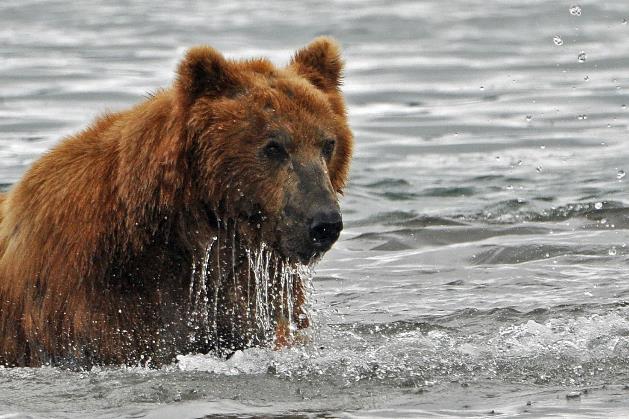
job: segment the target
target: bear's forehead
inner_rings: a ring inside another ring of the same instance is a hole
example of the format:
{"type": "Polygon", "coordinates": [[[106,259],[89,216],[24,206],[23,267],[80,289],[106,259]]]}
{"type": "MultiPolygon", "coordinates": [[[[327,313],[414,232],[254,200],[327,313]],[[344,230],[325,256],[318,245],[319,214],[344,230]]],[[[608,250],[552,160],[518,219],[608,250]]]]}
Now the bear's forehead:
{"type": "Polygon", "coordinates": [[[249,89],[254,99],[265,101],[264,100],[272,99],[279,104],[286,104],[292,106],[300,105],[322,114],[328,113],[330,109],[329,103],[326,95],[303,77],[287,72],[275,72],[260,78],[257,78],[249,89]]]}
{"type": "Polygon", "coordinates": [[[240,99],[241,105],[248,111],[244,114],[254,115],[266,121],[267,126],[274,127],[278,130],[294,133],[301,129],[306,129],[313,135],[319,137],[332,136],[338,123],[337,118],[331,107],[328,98],[325,94],[302,77],[286,72],[278,72],[262,77],[257,77],[243,92],[240,99]]]}

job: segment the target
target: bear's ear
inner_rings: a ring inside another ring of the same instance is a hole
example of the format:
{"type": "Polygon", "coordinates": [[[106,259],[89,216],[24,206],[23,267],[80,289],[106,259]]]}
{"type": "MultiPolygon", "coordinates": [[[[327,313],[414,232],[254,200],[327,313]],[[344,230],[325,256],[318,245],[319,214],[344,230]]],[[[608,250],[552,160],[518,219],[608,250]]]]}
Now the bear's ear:
{"type": "Polygon", "coordinates": [[[203,95],[207,95],[213,97],[217,97],[225,95],[237,88],[238,84],[236,73],[229,62],[216,50],[208,46],[198,46],[190,49],[178,67],[176,83],[179,91],[188,103],[192,103],[194,100],[203,95]]]}
{"type": "Polygon", "coordinates": [[[317,38],[304,48],[298,51],[290,62],[289,67],[293,68],[298,74],[306,78],[315,86],[324,91],[330,91],[337,90],[341,83],[342,79],[342,73],[344,64],[340,54],[340,47],[336,41],[329,37],[322,36],[317,38]]]}

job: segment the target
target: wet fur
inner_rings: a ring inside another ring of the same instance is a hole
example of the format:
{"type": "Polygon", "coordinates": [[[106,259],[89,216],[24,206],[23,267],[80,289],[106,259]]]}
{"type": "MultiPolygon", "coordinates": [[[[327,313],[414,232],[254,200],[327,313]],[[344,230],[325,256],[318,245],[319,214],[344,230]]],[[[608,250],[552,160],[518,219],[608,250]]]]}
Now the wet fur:
{"type": "MultiPolygon", "coordinates": [[[[122,364],[149,363],[156,365],[171,362],[176,354],[224,349],[228,351],[265,342],[246,334],[252,319],[244,315],[234,323],[234,315],[248,311],[239,298],[249,267],[246,254],[266,240],[271,247],[283,240],[276,215],[291,184],[289,173],[285,180],[269,179],[251,151],[261,139],[256,137],[272,122],[269,115],[290,114],[291,129],[308,134],[317,120],[325,120],[338,137],[336,153],[328,165],[330,186],[340,194],[347,176],[352,145],[343,99],[338,88],[342,66],[337,45],[328,38],[319,38],[298,53],[286,68],[278,69],[266,60],[228,61],[210,47],[193,48],[181,63],[173,87],[158,92],[130,110],[103,115],[87,129],[64,140],[38,160],[5,196],[0,194],[0,364],[11,366],[122,364]],[[207,282],[219,299],[221,311],[212,321],[217,323],[214,337],[192,335],[201,333],[189,321],[192,266],[215,236],[231,239],[215,246],[207,282]],[[230,277],[222,278],[220,261],[235,258],[230,277]],[[248,90],[259,92],[246,97],[248,90]]],[[[306,294],[297,280],[295,287],[295,316],[301,315],[306,294]]],[[[276,322],[280,326],[286,313],[276,313],[276,322]]],[[[289,264],[278,252],[275,257],[289,264]]],[[[299,326],[308,326],[307,318],[299,326]]]]}

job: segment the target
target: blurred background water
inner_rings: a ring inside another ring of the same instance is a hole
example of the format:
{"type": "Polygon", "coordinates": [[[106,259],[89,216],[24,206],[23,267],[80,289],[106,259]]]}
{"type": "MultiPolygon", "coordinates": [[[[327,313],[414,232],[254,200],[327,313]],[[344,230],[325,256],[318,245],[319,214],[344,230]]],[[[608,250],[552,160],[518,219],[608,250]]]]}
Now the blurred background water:
{"type": "Polygon", "coordinates": [[[187,47],[205,42],[235,58],[262,55],[284,64],[292,52],[320,34],[331,34],[343,44],[347,67],[344,88],[356,137],[356,153],[343,205],[346,227],[341,239],[316,270],[315,337],[309,345],[282,351],[252,349],[223,361],[207,356],[182,356],[179,363],[157,371],[138,368],[104,368],[80,373],[54,369],[0,369],[0,417],[173,417],[301,415],[305,417],[547,416],[620,416],[629,413],[629,214],[627,188],[629,165],[629,4],[624,0],[506,2],[499,0],[404,1],[400,0],[173,2],[125,1],[95,3],[58,1],[4,0],[0,5],[0,182],[6,190],[32,162],[64,136],[84,126],[102,111],[122,109],[172,81],[175,65],[187,47]]]}

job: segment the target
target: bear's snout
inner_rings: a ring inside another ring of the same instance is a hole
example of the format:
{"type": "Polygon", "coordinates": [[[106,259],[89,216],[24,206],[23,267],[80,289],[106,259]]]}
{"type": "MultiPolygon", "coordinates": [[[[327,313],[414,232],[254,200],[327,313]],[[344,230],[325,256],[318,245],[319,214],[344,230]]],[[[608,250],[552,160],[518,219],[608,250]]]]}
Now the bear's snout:
{"type": "Polygon", "coordinates": [[[309,228],[309,234],[313,246],[317,251],[324,252],[330,249],[331,247],[337,240],[343,227],[342,218],[340,212],[336,210],[330,211],[322,211],[315,214],[310,223],[309,228]]]}

